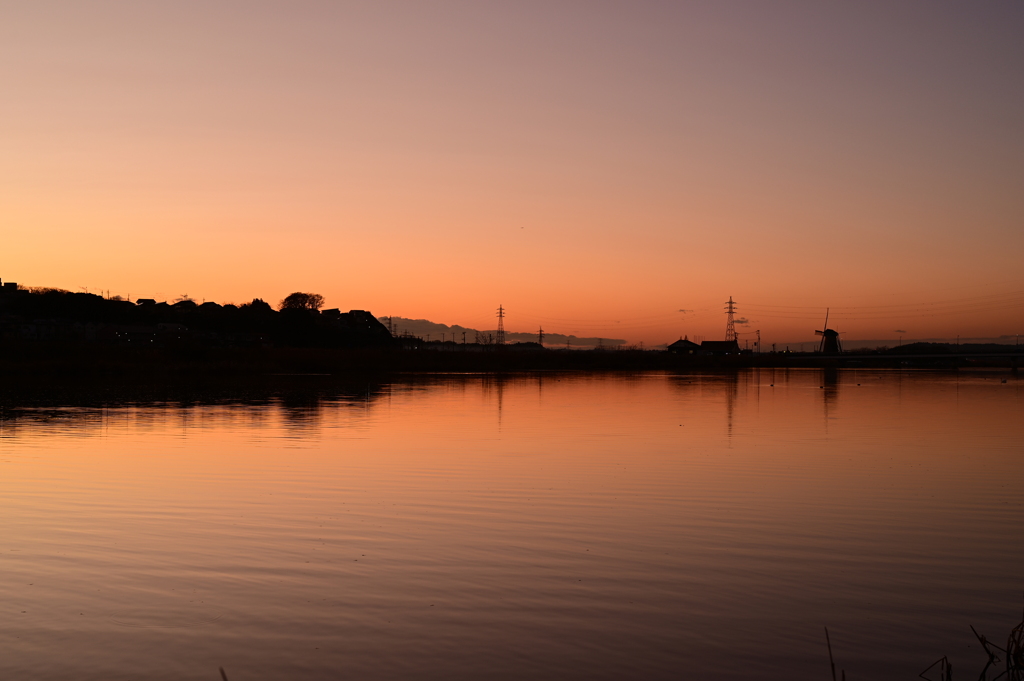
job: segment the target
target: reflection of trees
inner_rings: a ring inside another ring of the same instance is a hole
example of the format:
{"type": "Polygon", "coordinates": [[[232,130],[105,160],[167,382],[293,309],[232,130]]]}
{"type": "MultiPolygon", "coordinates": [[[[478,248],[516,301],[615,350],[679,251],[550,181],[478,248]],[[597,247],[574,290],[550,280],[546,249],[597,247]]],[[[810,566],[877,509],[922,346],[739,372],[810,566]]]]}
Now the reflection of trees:
{"type": "Polygon", "coordinates": [[[262,429],[278,423],[273,414],[277,413],[286,429],[297,436],[306,437],[320,430],[324,409],[347,409],[362,413],[376,405],[391,389],[391,382],[363,378],[344,382],[295,382],[255,387],[248,385],[222,386],[215,390],[198,391],[179,388],[157,395],[128,390],[120,394],[112,391],[97,401],[94,390],[60,395],[61,407],[48,406],[45,396],[33,395],[17,396],[5,395],[0,403],[0,437],[13,437],[51,434],[58,431],[78,435],[90,435],[108,427],[129,428],[133,430],[154,431],[174,427],[184,431],[208,425],[226,425],[245,428],[262,429]]]}
{"type": "Polygon", "coordinates": [[[278,409],[285,429],[297,435],[309,434],[319,431],[322,418],[323,404],[323,396],[315,393],[295,392],[290,392],[281,397],[278,404],[278,409]]]}
{"type": "Polygon", "coordinates": [[[103,407],[65,407],[53,408],[35,406],[23,408],[5,406],[0,409],[0,438],[12,438],[35,431],[52,431],[56,430],[88,434],[101,430],[108,414],[103,407]]]}

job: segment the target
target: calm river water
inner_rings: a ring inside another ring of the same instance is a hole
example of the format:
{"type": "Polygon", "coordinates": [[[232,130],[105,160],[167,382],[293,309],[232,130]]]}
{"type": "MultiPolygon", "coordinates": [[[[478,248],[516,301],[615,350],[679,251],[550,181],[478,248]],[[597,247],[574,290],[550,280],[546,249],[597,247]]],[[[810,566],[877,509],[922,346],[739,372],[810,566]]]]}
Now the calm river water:
{"type": "Polygon", "coordinates": [[[945,654],[964,678],[976,678],[985,660],[968,625],[1000,641],[1020,619],[1024,596],[1024,382],[1009,373],[955,374],[752,370],[730,375],[556,375],[515,377],[445,376],[374,385],[361,394],[295,393],[251,403],[134,404],[5,411],[0,434],[0,677],[7,679],[219,679],[218,666],[234,681],[293,679],[831,679],[823,627],[828,625],[837,666],[852,679],[910,679],[945,654]]]}

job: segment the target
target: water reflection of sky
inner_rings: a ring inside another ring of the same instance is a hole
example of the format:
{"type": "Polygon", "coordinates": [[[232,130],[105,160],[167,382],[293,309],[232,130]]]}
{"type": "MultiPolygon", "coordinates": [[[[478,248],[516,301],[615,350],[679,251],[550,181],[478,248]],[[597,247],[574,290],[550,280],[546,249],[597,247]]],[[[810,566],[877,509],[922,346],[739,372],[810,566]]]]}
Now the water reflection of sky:
{"type": "Polygon", "coordinates": [[[707,678],[819,677],[824,669],[820,626],[829,625],[841,666],[865,679],[910,678],[943,653],[972,668],[970,623],[992,636],[1006,633],[1019,613],[1024,519],[1024,391],[1016,375],[761,370],[725,374],[440,376],[336,388],[323,385],[256,394],[243,401],[198,397],[79,406],[5,406],[0,427],[0,514],[4,519],[0,595],[11,611],[0,625],[1,671],[6,678],[115,677],[127,668],[152,678],[204,677],[224,665],[233,678],[333,677],[346,672],[364,678],[678,677],[680,667],[707,678]]]}
{"type": "Polygon", "coordinates": [[[1000,373],[944,374],[866,370],[798,370],[758,369],[740,372],[674,375],[670,374],[601,375],[547,374],[501,376],[485,375],[440,375],[333,388],[321,386],[267,392],[244,400],[188,398],[160,401],[109,400],[93,405],[23,406],[11,400],[0,410],[0,437],[21,439],[58,436],[81,437],[134,432],[190,437],[209,431],[246,434],[254,441],[286,439],[298,445],[305,440],[316,441],[329,432],[373,430],[396,408],[415,412],[415,424],[433,423],[458,431],[459,404],[472,399],[475,408],[460,416],[492,422],[499,434],[507,402],[515,409],[514,419],[546,420],[554,431],[566,427],[565,417],[600,418],[603,423],[634,422],[639,412],[651,417],[662,412],[671,421],[679,409],[697,420],[686,425],[710,436],[717,432],[726,437],[796,429],[804,436],[818,432],[827,436],[829,422],[852,417],[875,419],[875,429],[890,423],[896,413],[903,424],[909,418],[937,421],[929,427],[942,428],[945,420],[934,417],[942,409],[977,410],[970,422],[980,428],[1003,428],[992,416],[991,404],[1013,407],[1020,396],[1020,378],[1000,373]],[[659,402],[636,404],[637,394],[647,400],[656,392],[659,402]]]}

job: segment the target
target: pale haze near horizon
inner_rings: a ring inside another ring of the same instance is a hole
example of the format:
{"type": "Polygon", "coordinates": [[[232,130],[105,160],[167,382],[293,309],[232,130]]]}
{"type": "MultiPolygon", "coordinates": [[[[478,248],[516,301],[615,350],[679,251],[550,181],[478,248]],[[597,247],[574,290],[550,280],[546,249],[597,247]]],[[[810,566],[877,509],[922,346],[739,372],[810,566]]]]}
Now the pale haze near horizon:
{"type": "Polygon", "coordinates": [[[724,300],[738,299],[743,332],[761,329],[765,342],[811,338],[827,306],[847,337],[995,336],[1023,331],[1024,163],[1024,6],[1018,3],[640,3],[133,3],[7,4],[0,20],[0,233],[0,277],[22,283],[170,299],[182,295],[228,303],[259,297],[275,303],[293,290],[317,291],[333,306],[490,329],[499,303],[507,309],[506,328],[663,343],[684,334],[722,337],[724,300]]]}

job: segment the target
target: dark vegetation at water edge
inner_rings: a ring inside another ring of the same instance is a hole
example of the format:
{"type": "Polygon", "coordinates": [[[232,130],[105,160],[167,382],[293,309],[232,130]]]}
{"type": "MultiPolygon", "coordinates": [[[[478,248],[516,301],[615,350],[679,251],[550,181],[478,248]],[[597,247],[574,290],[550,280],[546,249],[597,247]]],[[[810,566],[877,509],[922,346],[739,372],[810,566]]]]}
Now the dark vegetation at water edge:
{"type": "MultiPolygon", "coordinates": [[[[357,373],[340,376],[317,374],[260,374],[249,376],[199,375],[174,375],[168,373],[161,376],[106,375],[95,377],[70,376],[57,379],[36,380],[25,376],[0,381],[0,423],[23,421],[70,424],[94,421],[102,409],[145,406],[176,407],[209,406],[223,404],[250,406],[278,405],[292,413],[313,413],[332,401],[364,405],[375,402],[394,389],[390,375],[379,373],[357,373]]],[[[403,384],[430,381],[433,377],[416,375],[416,381],[403,380],[403,384]]]]}
{"type": "Polygon", "coordinates": [[[690,365],[666,354],[653,352],[517,351],[509,348],[474,351],[437,352],[397,347],[330,348],[296,347],[214,347],[192,344],[179,344],[138,348],[99,344],[70,344],[54,342],[10,342],[0,345],[0,380],[49,381],[121,377],[144,381],[226,379],[285,374],[326,374],[341,376],[370,373],[417,372],[507,372],[561,370],[665,370],[690,365]]]}
{"type": "Polygon", "coordinates": [[[505,373],[549,371],[727,371],[748,368],[858,368],[952,370],[982,368],[1013,370],[1024,360],[1024,355],[1008,353],[984,355],[901,355],[893,354],[834,356],[807,354],[782,354],[710,356],[680,356],[661,351],[570,351],[511,346],[471,347],[438,351],[415,347],[219,347],[190,342],[138,346],[98,343],[83,344],[54,341],[0,341],[0,386],[11,385],[110,382],[154,384],[205,383],[253,379],[290,374],[323,374],[339,378],[398,373],[505,373]]]}
{"type": "MultiPolygon", "coordinates": [[[[977,677],[978,681],[1024,681],[1024,614],[1022,620],[1010,631],[1005,640],[1005,647],[981,634],[973,626],[969,628],[987,656],[987,661],[977,677]]],[[[953,666],[947,655],[943,656],[921,671],[918,677],[927,681],[953,681],[953,666]]],[[[825,636],[833,681],[839,681],[828,628],[825,626],[825,636]]],[[[841,670],[841,679],[845,681],[846,677],[845,670],[841,670]]]]}
{"type": "Polygon", "coordinates": [[[1017,367],[1024,354],[1018,346],[921,343],[854,353],[754,353],[740,349],[735,342],[709,341],[699,344],[679,340],[666,351],[629,347],[576,350],[546,347],[532,341],[500,345],[490,337],[480,342],[431,341],[409,336],[396,337],[368,311],[325,309],[319,294],[295,292],[281,301],[277,310],[260,298],[241,305],[196,302],[185,297],[173,303],[144,299],[133,301],[49,288],[26,289],[4,285],[0,290],[0,379],[54,381],[111,377],[142,382],[242,377],[286,373],[318,373],[346,375],[370,372],[468,372],[688,370],[749,368],[854,367],[954,369],[964,367],[1017,367]]]}
{"type": "Polygon", "coordinates": [[[17,289],[5,286],[0,291],[0,343],[30,342],[48,343],[65,347],[76,345],[111,345],[125,348],[152,347],[170,348],[179,347],[321,347],[342,348],[387,346],[392,341],[391,334],[371,313],[360,310],[342,312],[337,309],[321,310],[323,298],[317,294],[296,292],[282,300],[278,310],[259,298],[241,305],[200,302],[185,298],[172,303],[143,299],[131,301],[51,288],[17,289]]]}

